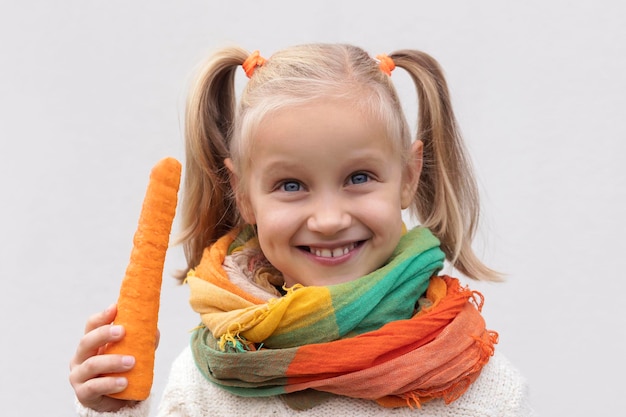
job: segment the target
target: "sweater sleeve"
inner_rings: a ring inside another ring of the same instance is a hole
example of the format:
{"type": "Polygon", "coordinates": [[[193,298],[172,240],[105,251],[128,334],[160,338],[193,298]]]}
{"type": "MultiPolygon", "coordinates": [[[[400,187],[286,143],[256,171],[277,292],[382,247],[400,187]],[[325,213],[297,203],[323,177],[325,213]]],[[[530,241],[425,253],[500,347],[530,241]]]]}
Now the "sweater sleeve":
{"type": "Polygon", "coordinates": [[[149,400],[139,402],[131,407],[125,407],[116,412],[99,412],[84,406],[76,399],[75,401],[76,405],[76,412],[79,417],[148,417],[150,408],[149,405],[149,400]]]}

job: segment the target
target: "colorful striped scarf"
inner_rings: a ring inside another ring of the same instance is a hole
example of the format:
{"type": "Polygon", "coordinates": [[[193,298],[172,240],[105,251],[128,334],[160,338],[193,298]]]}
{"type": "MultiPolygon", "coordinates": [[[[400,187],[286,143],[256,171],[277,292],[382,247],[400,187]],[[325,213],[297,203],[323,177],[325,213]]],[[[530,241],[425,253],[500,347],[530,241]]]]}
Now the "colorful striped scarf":
{"type": "Polygon", "coordinates": [[[194,332],[191,344],[197,366],[208,380],[237,395],[255,397],[281,395],[290,406],[297,409],[309,408],[331,394],[375,400],[382,405],[390,407],[418,405],[437,396],[449,402],[459,397],[475,379],[492,354],[498,334],[486,330],[480,311],[482,299],[454,278],[434,276],[443,266],[444,256],[438,241],[427,229],[418,227],[405,234],[386,265],[362,278],[346,283],[323,287],[293,286],[283,296],[274,289],[277,272],[263,258],[249,229],[231,232],[206,250],[200,263],[187,277],[191,292],[191,306],[201,315],[202,325],[194,332]]]}

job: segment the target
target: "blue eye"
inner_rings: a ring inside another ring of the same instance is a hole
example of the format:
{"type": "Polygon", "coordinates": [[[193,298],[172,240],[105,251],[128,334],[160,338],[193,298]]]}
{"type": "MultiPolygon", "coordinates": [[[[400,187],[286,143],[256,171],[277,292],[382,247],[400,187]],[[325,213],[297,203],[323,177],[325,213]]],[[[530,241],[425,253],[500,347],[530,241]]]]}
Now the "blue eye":
{"type": "Polygon", "coordinates": [[[301,187],[301,186],[298,182],[294,181],[287,181],[283,183],[281,187],[283,191],[289,192],[293,192],[300,191],[301,187]]]}
{"type": "Polygon", "coordinates": [[[366,182],[369,180],[369,176],[367,174],[363,173],[359,173],[352,175],[350,178],[350,182],[353,184],[361,184],[366,182]]]}

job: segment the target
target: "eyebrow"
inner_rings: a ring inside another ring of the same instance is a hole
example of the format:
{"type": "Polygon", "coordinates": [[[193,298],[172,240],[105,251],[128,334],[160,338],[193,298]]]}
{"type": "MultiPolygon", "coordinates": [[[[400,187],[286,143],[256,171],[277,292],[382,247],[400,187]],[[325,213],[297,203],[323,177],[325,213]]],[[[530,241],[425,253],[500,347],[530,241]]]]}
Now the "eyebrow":
{"type": "Polygon", "coordinates": [[[303,162],[296,162],[281,160],[274,160],[276,161],[271,161],[263,167],[263,175],[271,174],[276,171],[292,171],[297,170],[302,167],[303,162]]]}
{"type": "MultiPolygon", "coordinates": [[[[383,157],[382,158],[378,152],[373,153],[365,151],[361,154],[353,157],[352,158],[346,157],[345,162],[349,162],[355,164],[360,164],[381,163],[385,164],[388,162],[387,158],[383,157]]],[[[276,168],[296,169],[301,167],[303,162],[302,160],[294,161],[281,159],[277,159],[269,162],[266,168],[270,169],[276,168]]]]}

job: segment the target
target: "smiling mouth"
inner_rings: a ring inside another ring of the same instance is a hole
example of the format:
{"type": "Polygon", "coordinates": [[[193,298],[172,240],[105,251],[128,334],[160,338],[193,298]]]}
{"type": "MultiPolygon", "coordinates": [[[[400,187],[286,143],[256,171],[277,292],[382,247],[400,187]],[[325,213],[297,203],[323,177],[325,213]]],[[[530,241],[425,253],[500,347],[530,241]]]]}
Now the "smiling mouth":
{"type": "Polygon", "coordinates": [[[334,248],[319,248],[311,246],[304,246],[300,247],[301,249],[309,252],[314,255],[318,257],[327,258],[336,258],[347,254],[362,244],[364,242],[360,241],[359,242],[355,242],[342,246],[334,248]]]}

